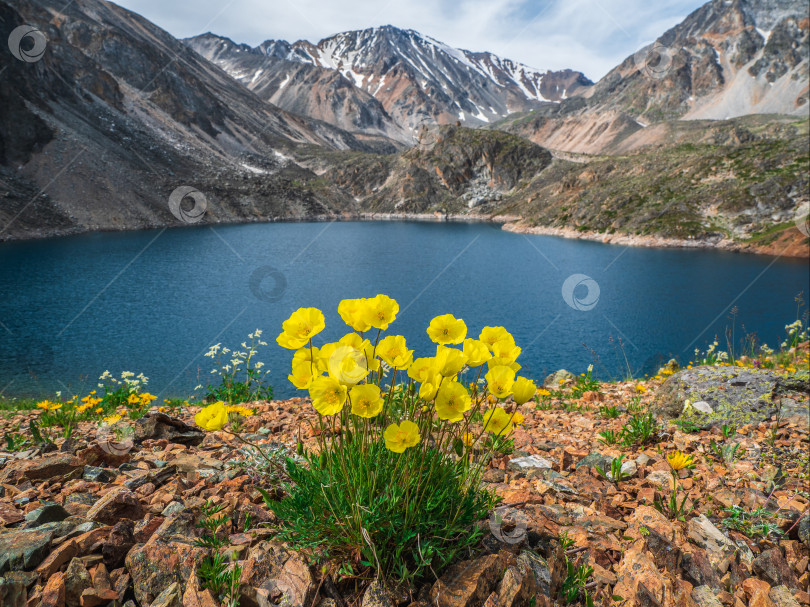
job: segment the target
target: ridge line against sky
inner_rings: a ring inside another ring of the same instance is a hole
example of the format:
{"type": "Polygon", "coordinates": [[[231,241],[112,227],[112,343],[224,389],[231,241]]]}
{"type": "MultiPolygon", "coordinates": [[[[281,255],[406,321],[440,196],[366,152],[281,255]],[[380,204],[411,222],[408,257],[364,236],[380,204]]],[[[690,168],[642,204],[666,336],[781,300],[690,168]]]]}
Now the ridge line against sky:
{"type": "Polygon", "coordinates": [[[255,47],[266,39],[307,40],[314,42],[338,33],[390,24],[401,29],[411,29],[454,47],[474,51],[487,51],[541,70],[574,69],[596,81],[636,50],[653,41],[705,2],[696,0],[520,0],[271,0],[116,0],[116,4],[138,13],[179,38],[191,37],[209,31],[255,47]]]}

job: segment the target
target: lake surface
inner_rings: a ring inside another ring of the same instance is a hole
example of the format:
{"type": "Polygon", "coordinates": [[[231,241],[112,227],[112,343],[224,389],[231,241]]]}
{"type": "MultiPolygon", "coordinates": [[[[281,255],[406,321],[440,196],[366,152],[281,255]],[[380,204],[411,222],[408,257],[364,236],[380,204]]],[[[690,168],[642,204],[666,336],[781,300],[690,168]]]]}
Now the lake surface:
{"type": "Polygon", "coordinates": [[[416,356],[429,355],[432,347],[424,330],[433,316],[449,312],[465,320],[473,337],[486,325],[504,325],[524,350],[519,360],[526,374],[539,380],[561,367],[580,373],[592,362],[601,379],[624,377],[626,370],[618,339],[635,374],[649,373],[672,356],[689,362],[695,347],[703,348],[718,334],[722,345],[733,305],[738,308],[736,335],[754,332],[772,347],[784,338],[784,325],[796,319],[795,295],[809,292],[807,261],[710,251],[633,248],[545,236],[511,234],[492,224],[382,222],[258,224],[91,234],[46,240],[0,244],[0,392],[6,395],[42,395],[58,390],[80,393],[94,388],[102,371],[145,373],[150,379],[149,391],[162,396],[189,396],[196,385],[208,383],[212,363],[201,355],[214,343],[237,347],[255,327],[263,329],[270,345],[259,353],[270,369],[269,378],[280,398],[297,392],[286,380],[292,353],[274,344],[283,320],[298,307],[319,306],[328,320],[320,342],[335,340],[348,331],[335,310],[340,299],[385,293],[398,300],[401,312],[389,331],[405,335],[416,356]]]}

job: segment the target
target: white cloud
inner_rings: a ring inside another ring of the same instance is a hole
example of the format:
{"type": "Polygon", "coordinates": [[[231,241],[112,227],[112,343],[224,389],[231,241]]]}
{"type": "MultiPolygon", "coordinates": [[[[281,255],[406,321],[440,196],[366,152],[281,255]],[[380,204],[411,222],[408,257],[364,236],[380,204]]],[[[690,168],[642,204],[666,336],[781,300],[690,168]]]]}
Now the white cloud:
{"type": "Polygon", "coordinates": [[[211,31],[237,41],[255,45],[267,39],[308,40],[315,42],[334,33],[389,24],[402,28],[411,28],[454,46],[476,51],[490,51],[541,69],[576,68],[594,81],[643,45],[653,40],[704,2],[696,0],[505,0],[272,0],[118,0],[118,4],[138,13],[180,38],[211,31]]]}

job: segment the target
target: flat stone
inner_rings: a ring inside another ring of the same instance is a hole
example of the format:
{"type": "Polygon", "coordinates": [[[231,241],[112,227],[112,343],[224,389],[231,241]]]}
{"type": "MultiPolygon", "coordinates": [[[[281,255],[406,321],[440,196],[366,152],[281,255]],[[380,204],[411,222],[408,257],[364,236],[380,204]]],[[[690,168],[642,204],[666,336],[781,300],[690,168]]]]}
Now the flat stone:
{"type": "Polygon", "coordinates": [[[722,607],[721,601],[717,598],[713,589],[708,586],[703,585],[701,586],[697,586],[692,590],[691,597],[698,607],[722,607]]]}
{"type": "Polygon", "coordinates": [[[787,586],[781,585],[779,586],[772,587],[769,593],[769,597],[773,602],[776,607],[800,607],[799,603],[793,595],[790,589],[787,586]]]}
{"type": "Polygon", "coordinates": [[[40,603],[40,607],[65,607],[65,573],[57,573],[49,578],[42,592],[42,598],[40,603]]]}
{"type": "Polygon", "coordinates": [[[36,569],[42,579],[47,580],[58,571],[67,563],[79,554],[78,544],[74,538],[61,544],[53,550],[50,553],[36,569]]]}
{"type": "Polygon", "coordinates": [[[390,607],[392,603],[385,589],[375,580],[367,588],[362,599],[361,607],[390,607]]]}
{"type": "Polygon", "coordinates": [[[147,544],[136,544],[126,556],[125,562],[126,568],[131,576],[135,598],[139,605],[151,605],[161,592],[175,582],[183,587],[192,576],[199,560],[206,554],[207,550],[179,541],[168,543],[155,541],[147,544]]]}
{"type": "Polygon", "coordinates": [[[613,458],[602,454],[598,452],[592,452],[575,464],[575,468],[578,469],[583,466],[588,467],[595,467],[597,466],[607,473],[609,471],[613,458]]]}
{"type": "Polygon", "coordinates": [[[530,456],[514,458],[509,461],[509,466],[516,469],[527,468],[539,468],[552,469],[552,463],[546,459],[535,455],[530,455],[530,456]]]}
{"type": "Polygon", "coordinates": [[[544,381],[544,386],[556,389],[559,388],[561,384],[568,380],[573,380],[577,377],[572,373],[564,369],[561,369],[547,376],[544,381]]]}
{"type": "Polygon", "coordinates": [[[689,520],[687,527],[688,535],[689,539],[698,546],[706,550],[712,563],[715,564],[724,558],[733,555],[736,551],[736,545],[704,515],[700,515],[689,520]]]}
{"type": "Polygon", "coordinates": [[[431,589],[430,594],[431,603],[437,607],[471,607],[483,603],[493,590],[504,567],[504,558],[499,554],[491,554],[473,560],[460,562],[450,567],[435,583],[431,589]]]}
{"type": "Polygon", "coordinates": [[[82,593],[87,589],[93,586],[90,575],[82,560],[78,558],[73,558],[70,562],[65,573],[66,593],[66,607],[81,607],[80,602],[82,593]]]}
{"type": "Polygon", "coordinates": [[[167,517],[183,512],[186,508],[181,502],[173,501],[165,507],[161,513],[162,516],[167,517]]]}
{"type": "Polygon", "coordinates": [[[78,458],[68,454],[57,454],[39,458],[22,460],[6,466],[0,474],[0,483],[19,484],[27,480],[32,482],[52,479],[56,477],[63,477],[74,474],[80,475],[84,465],[78,458]]]}
{"type": "Polygon", "coordinates": [[[799,582],[797,577],[783,555],[779,548],[773,548],[763,552],[754,559],[752,569],[754,574],[767,582],[772,586],[786,586],[791,590],[800,590],[799,582]]]}
{"type": "Polygon", "coordinates": [[[109,483],[114,481],[117,475],[111,470],[102,467],[86,466],[82,477],[85,481],[104,483],[109,483]]]}
{"type": "Polygon", "coordinates": [[[33,580],[29,580],[19,576],[20,572],[10,572],[0,578],[0,605],[7,607],[27,607],[28,599],[27,587],[33,583],[33,580]]]}
{"type": "Polygon", "coordinates": [[[532,571],[530,567],[516,567],[508,567],[500,583],[500,588],[498,596],[498,605],[501,607],[520,607],[523,605],[528,605],[530,600],[537,595],[536,582],[532,571]]]}
{"type": "Polygon", "coordinates": [[[175,582],[168,587],[152,602],[150,607],[182,607],[183,598],[181,588],[179,584],[175,582]]]}
{"type": "Polygon", "coordinates": [[[748,600],[748,607],[774,607],[774,604],[769,595],[771,587],[766,581],[753,577],[749,577],[743,581],[742,588],[748,600]]]}
{"type": "Polygon", "coordinates": [[[147,439],[159,440],[164,439],[171,443],[193,446],[199,445],[205,437],[205,432],[178,419],[159,412],[149,412],[135,423],[134,433],[135,441],[140,442],[147,439]]]}
{"type": "Polygon", "coordinates": [[[106,494],[92,506],[88,512],[86,518],[90,520],[112,525],[122,518],[126,518],[132,520],[138,520],[142,518],[145,513],[138,497],[128,489],[124,487],[117,487],[106,494]]]}
{"type": "Polygon", "coordinates": [[[47,504],[30,512],[24,516],[29,528],[37,527],[44,524],[54,522],[59,522],[64,520],[72,515],[61,506],[54,504],[47,504]]]}
{"type": "Polygon", "coordinates": [[[31,530],[15,530],[0,532],[0,574],[6,571],[23,570],[30,570],[39,565],[48,554],[54,531],[33,529],[31,530]]]}
{"type": "MultiPolygon", "coordinates": [[[[691,422],[703,428],[725,424],[734,426],[753,425],[769,420],[776,410],[776,403],[771,399],[780,377],[778,373],[770,370],[736,367],[701,366],[677,372],[667,379],[659,389],[651,410],[657,417],[667,419],[680,419],[691,422]],[[684,409],[684,404],[688,399],[693,405],[684,409]],[[704,403],[696,407],[695,403],[704,403]]],[[[808,408],[805,403],[790,414],[804,412],[805,422],[808,415],[808,408]]]]}

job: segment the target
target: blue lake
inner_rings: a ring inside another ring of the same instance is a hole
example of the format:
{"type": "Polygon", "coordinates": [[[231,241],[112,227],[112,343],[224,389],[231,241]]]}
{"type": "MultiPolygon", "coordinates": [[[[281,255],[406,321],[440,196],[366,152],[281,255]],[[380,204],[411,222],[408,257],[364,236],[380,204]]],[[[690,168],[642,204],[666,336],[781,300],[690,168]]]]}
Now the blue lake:
{"type": "Polygon", "coordinates": [[[485,325],[504,325],[524,350],[519,361],[527,375],[539,379],[561,367],[580,373],[592,362],[599,378],[624,377],[626,369],[619,341],[636,376],[649,372],[673,356],[685,362],[718,335],[723,346],[733,306],[738,309],[736,335],[745,331],[774,347],[784,338],[784,325],[796,319],[795,296],[810,287],[807,261],[702,250],[632,248],[552,237],[515,235],[490,224],[391,222],[257,224],[91,234],[54,239],[0,244],[0,392],[5,395],[43,395],[59,390],[77,393],[94,388],[102,371],[145,373],[150,379],[149,391],[162,396],[188,396],[197,384],[209,382],[211,361],[201,355],[214,343],[237,347],[255,327],[263,329],[270,346],[260,352],[278,397],[296,393],[286,378],[292,353],[274,344],[283,320],[298,307],[319,306],[328,319],[321,341],[335,340],[348,331],[335,310],[340,299],[385,293],[398,300],[401,312],[389,331],[405,335],[418,357],[433,350],[424,330],[433,316],[449,312],[464,320],[475,337],[485,325]]]}

